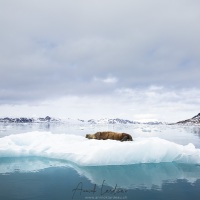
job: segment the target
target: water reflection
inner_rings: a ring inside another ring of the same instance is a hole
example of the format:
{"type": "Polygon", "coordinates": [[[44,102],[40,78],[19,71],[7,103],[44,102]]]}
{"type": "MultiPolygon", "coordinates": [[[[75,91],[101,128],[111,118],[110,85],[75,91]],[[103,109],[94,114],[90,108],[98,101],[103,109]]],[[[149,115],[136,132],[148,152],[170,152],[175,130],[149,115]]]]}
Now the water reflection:
{"type": "Polygon", "coordinates": [[[200,177],[200,165],[191,165],[170,163],[150,164],[143,164],[123,166],[112,166],[90,167],[81,167],[67,162],[43,158],[1,158],[0,163],[1,161],[0,170],[0,174],[9,174],[17,172],[20,173],[35,172],[52,167],[66,167],[71,168],[77,172],[81,177],[89,180],[93,184],[100,186],[105,179],[105,185],[112,187],[115,187],[117,183],[117,185],[123,188],[130,189],[140,188],[141,189],[151,189],[153,188],[159,190],[162,188],[163,183],[172,183],[178,180],[183,179],[190,183],[195,183],[200,177]]]}
{"type": "Polygon", "coordinates": [[[192,132],[200,138],[200,127],[196,126],[197,127],[192,127],[192,132]]]}
{"type": "Polygon", "coordinates": [[[94,184],[101,185],[102,181],[106,179],[106,184],[111,187],[113,187],[117,184],[124,188],[130,189],[141,188],[150,189],[154,188],[161,189],[164,181],[169,183],[177,181],[179,179],[186,179],[188,182],[193,183],[199,179],[200,179],[200,166],[194,165],[187,165],[171,163],[163,163],[159,164],[143,164],[124,166],[115,166],[93,167],[86,167],[80,168],[74,167],[80,175],[84,176],[88,179],[94,184]]]}

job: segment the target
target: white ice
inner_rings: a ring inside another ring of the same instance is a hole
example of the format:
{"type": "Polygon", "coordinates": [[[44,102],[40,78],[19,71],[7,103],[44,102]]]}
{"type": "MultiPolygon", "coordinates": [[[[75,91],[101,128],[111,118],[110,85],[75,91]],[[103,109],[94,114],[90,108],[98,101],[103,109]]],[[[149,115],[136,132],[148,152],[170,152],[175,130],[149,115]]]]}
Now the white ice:
{"type": "Polygon", "coordinates": [[[183,163],[200,164],[200,149],[198,149],[191,143],[185,146],[155,137],[149,138],[134,138],[134,141],[124,142],[109,140],[90,140],[78,135],[57,134],[53,134],[49,132],[31,132],[27,133],[6,136],[0,139],[0,158],[5,157],[34,157],[32,156],[66,160],[81,166],[93,166],[116,165],[124,165],[144,163],[153,163],[170,162],[183,163]]]}

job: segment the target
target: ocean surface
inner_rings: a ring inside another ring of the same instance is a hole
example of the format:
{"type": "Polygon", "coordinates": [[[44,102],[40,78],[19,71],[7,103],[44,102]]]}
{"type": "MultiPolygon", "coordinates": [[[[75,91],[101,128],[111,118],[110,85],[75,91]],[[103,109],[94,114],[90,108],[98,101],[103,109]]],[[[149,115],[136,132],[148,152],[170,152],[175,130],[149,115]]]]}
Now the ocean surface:
{"type": "Polygon", "coordinates": [[[186,199],[195,200],[200,199],[200,126],[153,125],[135,124],[130,125],[80,124],[56,123],[48,123],[18,124],[0,123],[0,199],[5,200],[59,200],[82,199],[116,199],[120,200],[127,199],[133,200],[135,199],[156,200],[186,199]],[[130,133],[135,141],[123,142],[109,140],[103,141],[85,139],[85,134],[106,130],[130,133]]]}

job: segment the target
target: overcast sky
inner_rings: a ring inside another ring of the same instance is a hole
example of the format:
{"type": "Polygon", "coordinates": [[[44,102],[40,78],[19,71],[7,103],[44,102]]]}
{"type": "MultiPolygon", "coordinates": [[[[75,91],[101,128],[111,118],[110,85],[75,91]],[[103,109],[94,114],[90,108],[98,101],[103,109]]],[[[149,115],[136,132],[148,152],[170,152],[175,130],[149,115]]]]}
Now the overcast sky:
{"type": "Polygon", "coordinates": [[[67,117],[88,119],[93,118],[116,117],[142,121],[156,120],[173,122],[192,117],[200,112],[200,0],[194,0],[107,0],[0,0],[0,113],[0,117],[9,116],[50,116],[63,118],[67,117]]]}

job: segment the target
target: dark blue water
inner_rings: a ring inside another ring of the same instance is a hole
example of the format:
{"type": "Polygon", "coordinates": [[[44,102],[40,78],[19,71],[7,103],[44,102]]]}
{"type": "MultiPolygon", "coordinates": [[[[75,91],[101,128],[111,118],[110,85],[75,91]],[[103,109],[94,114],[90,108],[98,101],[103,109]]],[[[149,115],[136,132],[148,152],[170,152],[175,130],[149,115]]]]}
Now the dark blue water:
{"type": "Polygon", "coordinates": [[[16,200],[21,199],[25,200],[29,199],[34,200],[54,200],[87,199],[153,199],[151,200],[160,199],[166,200],[173,199],[191,199],[195,200],[200,199],[200,166],[198,165],[179,164],[171,163],[149,164],[143,164],[124,166],[81,167],[70,163],[59,161],[55,161],[51,160],[51,164],[62,165],[58,167],[51,167],[48,159],[44,158],[3,158],[0,160],[1,164],[0,185],[0,199],[5,200],[16,200]],[[28,162],[36,168],[34,169],[25,166],[28,162]]]}
{"type": "MultiPolygon", "coordinates": [[[[163,163],[153,164],[143,164],[119,166],[106,166],[86,167],[80,166],[64,161],[37,157],[21,158],[23,157],[16,158],[0,158],[0,200],[59,200],[82,199],[117,199],[121,200],[125,199],[136,200],[140,199],[149,200],[170,200],[174,199],[189,200],[200,200],[200,166],[191,164],[163,163]]],[[[48,130],[54,133],[78,134],[83,135],[86,133],[99,130],[117,130],[131,133],[135,137],[158,137],[184,145],[190,142],[199,148],[200,141],[199,136],[200,131],[199,127],[184,127],[152,126],[117,126],[105,127],[101,126],[91,127],[85,127],[75,126],[39,124],[35,125],[28,124],[16,125],[4,124],[0,126],[0,138],[12,134],[18,134],[24,132],[39,130],[44,131],[48,130]]]]}

